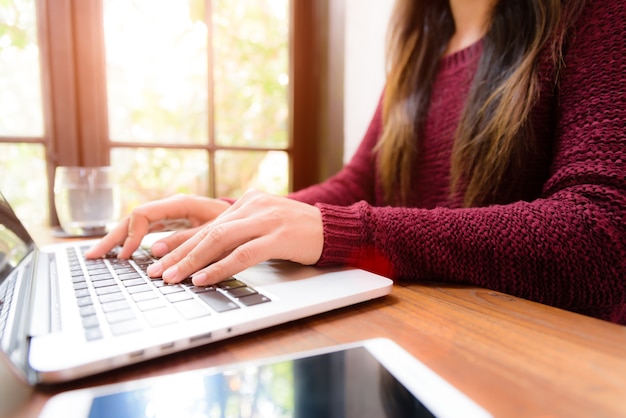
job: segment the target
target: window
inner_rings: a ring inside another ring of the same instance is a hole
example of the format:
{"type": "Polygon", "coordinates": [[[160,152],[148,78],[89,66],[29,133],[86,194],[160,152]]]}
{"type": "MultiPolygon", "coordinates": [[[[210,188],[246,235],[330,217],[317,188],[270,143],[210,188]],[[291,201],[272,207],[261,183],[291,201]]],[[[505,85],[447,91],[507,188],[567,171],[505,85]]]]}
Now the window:
{"type": "Polygon", "coordinates": [[[181,192],[236,197],[251,186],[278,194],[306,186],[330,175],[341,165],[342,135],[341,117],[342,63],[342,1],[294,0],[18,0],[0,3],[0,76],[3,93],[0,97],[0,189],[17,209],[19,215],[34,224],[56,223],[52,202],[52,177],[56,165],[114,165],[119,176],[124,213],[142,202],[181,192]]]}
{"type": "Polygon", "coordinates": [[[46,178],[46,149],[44,137],[44,118],[37,29],[37,15],[34,1],[0,2],[0,137],[4,139],[0,143],[0,190],[12,198],[11,202],[22,209],[22,216],[35,224],[42,224],[48,220],[48,212],[45,208],[48,186],[46,182],[34,182],[33,179],[46,178]],[[30,204],[38,201],[39,205],[30,204]]]}

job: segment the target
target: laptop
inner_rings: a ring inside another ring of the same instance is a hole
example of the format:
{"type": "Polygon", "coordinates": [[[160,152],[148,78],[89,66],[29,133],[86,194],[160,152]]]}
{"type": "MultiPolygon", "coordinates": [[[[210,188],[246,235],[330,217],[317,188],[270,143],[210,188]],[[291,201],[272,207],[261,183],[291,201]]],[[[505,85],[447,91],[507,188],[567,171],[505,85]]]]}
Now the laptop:
{"type": "Polygon", "coordinates": [[[130,260],[119,260],[113,253],[100,260],[86,260],[83,254],[96,240],[69,240],[38,248],[4,197],[0,193],[0,343],[2,355],[18,375],[29,384],[49,384],[71,380],[165,355],[384,296],[391,292],[392,280],[363,270],[351,268],[319,268],[271,260],[252,267],[214,286],[196,287],[189,281],[175,285],[167,285],[161,280],[148,278],[144,270],[155,260],[141,247],[130,260]]]}

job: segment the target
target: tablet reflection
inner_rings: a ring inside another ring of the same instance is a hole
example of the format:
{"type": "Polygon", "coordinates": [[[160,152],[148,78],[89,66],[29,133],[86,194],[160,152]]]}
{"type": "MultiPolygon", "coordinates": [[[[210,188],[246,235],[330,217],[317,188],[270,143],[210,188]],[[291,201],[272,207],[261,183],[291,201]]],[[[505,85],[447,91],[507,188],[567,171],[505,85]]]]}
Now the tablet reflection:
{"type": "Polygon", "coordinates": [[[94,398],[89,418],[114,417],[145,417],[149,418],[174,417],[246,417],[347,418],[387,417],[391,418],[414,417],[433,417],[410,392],[376,361],[366,349],[359,347],[348,350],[266,365],[238,368],[214,374],[193,374],[175,375],[151,381],[149,385],[129,391],[114,393],[94,398]]]}

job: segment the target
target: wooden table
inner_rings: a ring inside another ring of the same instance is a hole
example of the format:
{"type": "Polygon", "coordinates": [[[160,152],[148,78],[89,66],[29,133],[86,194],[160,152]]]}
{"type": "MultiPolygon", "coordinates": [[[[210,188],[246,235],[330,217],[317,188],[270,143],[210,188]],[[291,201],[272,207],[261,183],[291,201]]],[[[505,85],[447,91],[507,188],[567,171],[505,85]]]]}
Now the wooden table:
{"type": "Polygon", "coordinates": [[[0,361],[0,417],[36,417],[47,399],[60,391],[231,363],[377,337],[391,338],[497,417],[626,417],[626,327],[575,314],[484,289],[436,284],[401,284],[395,286],[390,296],[251,334],[216,343],[78,381],[57,386],[30,388],[19,382],[7,369],[7,365],[0,361]]]}

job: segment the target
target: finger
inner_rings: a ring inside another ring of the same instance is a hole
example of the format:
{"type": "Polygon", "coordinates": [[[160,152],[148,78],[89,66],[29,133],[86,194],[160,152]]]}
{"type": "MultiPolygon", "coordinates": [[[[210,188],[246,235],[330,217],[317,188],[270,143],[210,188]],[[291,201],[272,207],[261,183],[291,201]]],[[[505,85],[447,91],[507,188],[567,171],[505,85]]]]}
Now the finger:
{"type": "Polygon", "coordinates": [[[122,248],[118,254],[118,258],[126,259],[131,257],[134,251],[139,247],[144,236],[149,232],[151,221],[143,212],[137,212],[130,217],[127,230],[127,235],[122,245],[122,248]]]}
{"type": "Polygon", "coordinates": [[[188,228],[188,232],[182,232],[178,234],[174,234],[169,237],[154,243],[151,250],[155,256],[160,257],[168,253],[192,236],[201,229],[201,225],[214,218],[232,205],[228,202],[209,198],[179,194],[159,201],[150,202],[144,205],[140,209],[135,211],[137,217],[131,219],[131,224],[128,231],[128,236],[120,253],[120,257],[129,257],[140,244],[146,233],[171,229],[188,228]],[[148,221],[148,229],[147,229],[142,216],[148,221]],[[138,223],[133,224],[133,220],[138,223]]]}
{"type": "Polygon", "coordinates": [[[162,215],[162,220],[169,220],[177,222],[183,219],[187,221],[189,227],[199,226],[211,220],[215,219],[218,215],[232,205],[229,202],[218,199],[189,195],[179,194],[160,201],[152,202],[153,205],[160,205],[162,210],[166,211],[162,215]]]}
{"type": "MultiPolygon", "coordinates": [[[[170,252],[165,255],[158,261],[150,265],[146,271],[149,276],[154,278],[162,276],[165,270],[169,269],[170,267],[178,262],[195,247],[197,246],[204,236],[202,232],[209,227],[205,226],[184,242],[174,249],[168,249],[170,252]]],[[[185,278],[178,280],[179,281],[185,278]]]]}
{"type": "Polygon", "coordinates": [[[211,224],[201,230],[189,240],[156,263],[160,265],[149,271],[149,274],[157,273],[157,269],[161,269],[163,280],[169,283],[177,283],[189,277],[200,269],[221,258],[227,253],[251,240],[259,237],[262,233],[262,227],[254,219],[245,218],[223,223],[211,224]]]}
{"type": "Polygon", "coordinates": [[[98,258],[102,257],[115,247],[122,244],[127,235],[129,220],[127,217],[110,232],[101,239],[93,246],[89,250],[84,253],[87,258],[98,258]]]}
{"type": "Polygon", "coordinates": [[[194,286],[203,286],[215,284],[228,278],[254,265],[258,264],[271,258],[268,249],[271,248],[272,241],[270,237],[265,236],[245,243],[239,246],[227,255],[214,263],[198,271],[191,276],[194,286]]]}
{"type": "Polygon", "coordinates": [[[258,212],[258,206],[256,201],[260,198],[265,198],[265,194],[253,191],[249,191],[215,218],[213,222],[202,229],[194,236],[164,257],[158,262],[150,266],[147,272],[151,277],[162,277],[167,283],[176,283],[184,280],[199,269],[223,257],[239,245],[265,234],[264,229],[273,230],[272,225],[264,224],[255,219],[258,212]]]}
{"type": "Polygon", "coordinates": [[[143,238],[147,233],[162,229],[164,225],[168,225],[168,220],[177,220],[186,218],[189,214],[189,209],[199,205],[193,205],[194,199],[182,195],[178,195],[165,199],[147,203],[133,210],[129,216],[90,250],[86,255],[93,258],[102,257],[113,248],[118,245],[122,245],[122,249],[118,255],[121,258],[129,258],[132,254],[139,246],[143,238]]]}
{"type": "Polygon", "coordinates": [[[155,241],[152,245],[150,249],[153,256],[159,258],[164,256],[188,240],[202,228],[202,226],[199,227],[191,228],[181,231],[176,232],[162,239],[155,241]]]}

